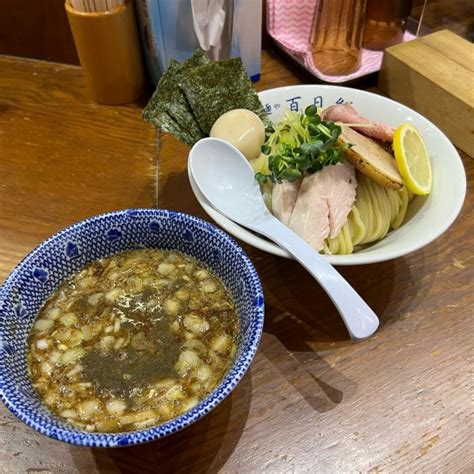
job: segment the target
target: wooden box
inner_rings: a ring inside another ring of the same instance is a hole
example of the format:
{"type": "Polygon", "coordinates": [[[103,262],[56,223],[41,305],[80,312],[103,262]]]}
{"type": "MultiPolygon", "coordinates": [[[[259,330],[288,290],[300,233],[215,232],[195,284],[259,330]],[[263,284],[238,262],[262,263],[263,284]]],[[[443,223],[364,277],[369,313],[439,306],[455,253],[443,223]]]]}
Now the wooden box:
{"type": "Polygon", "coordinates": [[[474,154],[474,45],[450,31],[444,30],[408,42],[390,47],[385,50],[381,70],[379,74],[378,87],[390,97],[412,108],[426,117],[440,128],[456,146],[473,158],[474,154]]]}

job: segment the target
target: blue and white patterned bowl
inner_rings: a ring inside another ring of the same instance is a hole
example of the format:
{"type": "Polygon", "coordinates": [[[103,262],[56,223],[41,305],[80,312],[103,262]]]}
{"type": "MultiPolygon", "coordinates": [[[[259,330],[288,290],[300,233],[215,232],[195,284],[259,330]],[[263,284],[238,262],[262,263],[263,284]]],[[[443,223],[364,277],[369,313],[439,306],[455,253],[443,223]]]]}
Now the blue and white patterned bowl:
{"type": "Polygon", "coordinates": [[[32,428],[52,438],[73,444],[95,447],[112,447],[132,445],[151,441],[174,433],[190,425],[212,410],[229,394],[246,372],[256,352],[263,329],[264,303],[260,280],[250,260],[236,242],[221,230],[202,220],[182,213],[153,209],[132,209],[95,216],[68,227],[38,246],[17,266],[0,290],[0,398],[15,415],[32,428]],[[176,418],[159,426],[133,432],[106,434],[84,432],[68,424],[48,411],[37,396],[31,384],[27,371],[26,358],[26,340],[35,316],[45,301],[64,279],[90,262],[119,252],[138,248],[161,248],[178,250],[194,257],[207,264],[222,280],[236,301],[240,320],[240,335],[235,359],[227,374],[212,394],[191,410],[176,418]]]}

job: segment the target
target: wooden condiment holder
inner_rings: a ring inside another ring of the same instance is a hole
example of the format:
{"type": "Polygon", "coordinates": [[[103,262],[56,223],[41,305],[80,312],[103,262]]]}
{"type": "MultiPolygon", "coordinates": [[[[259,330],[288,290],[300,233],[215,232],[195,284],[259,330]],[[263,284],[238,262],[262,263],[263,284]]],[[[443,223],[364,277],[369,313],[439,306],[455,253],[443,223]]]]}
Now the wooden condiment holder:
{"type": "Polygon", "coordinates": [[[111,11],[87,12],[76,10],[66,0],[65,7],[86,82],[92,99],[97,103],[109,105],[119,105],[132,102],[143,95],[145,87],[145,77],[133,4],[130,0],[112,9],[111,11]]]}

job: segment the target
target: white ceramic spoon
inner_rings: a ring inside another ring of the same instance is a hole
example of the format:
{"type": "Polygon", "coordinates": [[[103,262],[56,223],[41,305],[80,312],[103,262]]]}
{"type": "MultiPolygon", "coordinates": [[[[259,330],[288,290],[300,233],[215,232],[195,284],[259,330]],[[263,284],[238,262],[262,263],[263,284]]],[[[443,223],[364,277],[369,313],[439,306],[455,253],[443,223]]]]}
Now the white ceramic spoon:
{"type": "Polygon", "coordinates": [[[336,306],[353,340],[362,340],[372,335],[378,329],[379,321],[374,312],[340,274],[307,243],[277,219],[267,210],[252,168],[246,159],[236,148],[222,140],[214,138],[205,138],[196,143],[190,151],[188,165],[190,172],[201,192],[214,208],[230,219],[265,236],[290,252],[301,265],[317,280],[336,306]]]}

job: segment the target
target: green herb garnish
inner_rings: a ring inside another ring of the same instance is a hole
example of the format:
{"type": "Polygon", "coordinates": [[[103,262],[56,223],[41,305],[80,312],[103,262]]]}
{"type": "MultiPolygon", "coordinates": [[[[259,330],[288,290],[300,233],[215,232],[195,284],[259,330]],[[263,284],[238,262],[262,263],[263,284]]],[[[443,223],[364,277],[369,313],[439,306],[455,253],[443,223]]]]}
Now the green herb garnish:
{"type": "Polygon", "coordinates": [[[312,105],[305,109],[304,114],[299,114],[288,111],[282,121],[274,128],[267,129],[267,139],[262,148],[262,153],[268,156],[268,173],[257,172],[255,178],[262,184],[269,181],[280,183],[284,180],[295,181],[306,173],[312,174],[326,166],[336,164],[344,160],[346,150],[350,148],[351,144],[342,144],[338,142],[341,131],[341,127],[330,121],[323,121],[317,111],[316,107],[312,105]]]}

